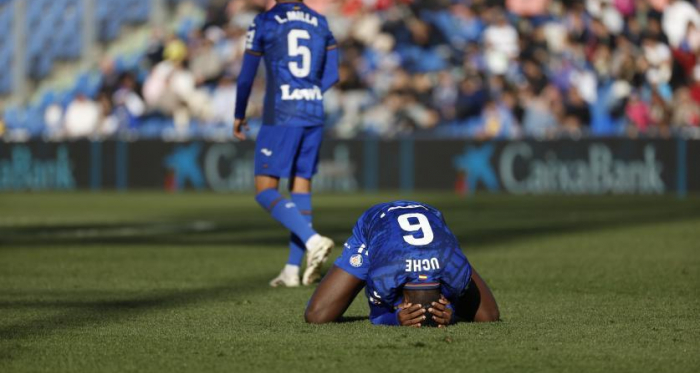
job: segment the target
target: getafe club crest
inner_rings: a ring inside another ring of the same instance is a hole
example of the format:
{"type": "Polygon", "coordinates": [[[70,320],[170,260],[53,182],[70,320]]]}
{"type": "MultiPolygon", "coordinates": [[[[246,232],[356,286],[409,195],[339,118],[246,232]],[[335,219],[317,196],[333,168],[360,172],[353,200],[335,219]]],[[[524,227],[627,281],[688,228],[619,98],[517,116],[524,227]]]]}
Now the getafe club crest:
{"type": "Polygon", "coordinates": [[[352,266],[358,268],[362,266],[363,262],[363,260],[362,255],[358,254],[356,254],[351,257],[349,261],[352,266]]]}

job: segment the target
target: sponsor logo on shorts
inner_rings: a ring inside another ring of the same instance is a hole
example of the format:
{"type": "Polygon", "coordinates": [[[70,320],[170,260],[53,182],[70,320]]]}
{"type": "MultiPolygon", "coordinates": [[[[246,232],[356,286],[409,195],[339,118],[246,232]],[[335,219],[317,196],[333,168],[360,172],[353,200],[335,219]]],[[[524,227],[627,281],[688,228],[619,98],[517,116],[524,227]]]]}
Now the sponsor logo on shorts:
{"type": "Polygon", "coordinates": [[[269,157],[273,155],[273,151],[270,150],[266,148],[265,148],[261,150],[261,153],[266,156],[269,157]]]}
{"type": "Polygon", "coordinates": [[[363,260],[362,255],[358,254],[356,254],[351,257],[349,261],[352,266],[358,268],[362,266],[363,262],[363,260]]]}

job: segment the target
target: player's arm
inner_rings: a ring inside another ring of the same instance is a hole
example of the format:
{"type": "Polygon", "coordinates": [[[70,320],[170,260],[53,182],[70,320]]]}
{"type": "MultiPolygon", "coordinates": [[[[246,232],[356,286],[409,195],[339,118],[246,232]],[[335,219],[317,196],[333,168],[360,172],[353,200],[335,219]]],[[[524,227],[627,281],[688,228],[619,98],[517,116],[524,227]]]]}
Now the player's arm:
{"type": "Polygon", "coordinates": [[[322,80],[322,90],[324,93],[330,89],[334,85],[339,81],[339,52],[337,46],[333,46],[333,48],[327,51],[327,53],[322,80]]]}
{"type": "Polygon", "coordinates": [[[369,268],[369,259],[366,249],[366,242],[364,238],[363,225],[365,214],[358,221],[353,229],[353,233],[344,246],[344,250],[331,269],[326,275],[317,288],[307,306],[305,313],[305,320],[309,323],[320,324],[333,322],[339,319],[365,285],[369,268]]]}
{"type": "Polygon", "coordinates": [[[384,307],[370,304],[370,321],[375,325],[398,326],[406,326],[420,328],[428,318],[432,318],[439,327],[445,327],[454,321],[452,308],[448,300],[443,297],[437,302],[432,302],[431,306],[428,308],[421,304],[415,304],[408,301],[401,304],[393,311],[384,307]]]}
{"type": "Polygon", "coordinates": [[[326,43],[326,58],[322,78],[322,91],[325,92],[328,90],[339,81],[339,52],[337,43],[331,32],[329,31],[326,43]]]}
{"type": "Polygon", "coordinates": [[[370,320],[373,325],[396,326],[406,326],[420,328],[427,317],[425,314],[427,310],[419,304],[406,303],[402,303],[394,311],[375,305],[370,305],[370,320]]]}
{"type": "Polygon", "coordinates": [[[249,100],[256,74],[264,52],[262,33],[257,29],[257,25],[262,23],[261,17],[257,17],[249,29],[247,36],[247,41],[246,50],[243,61],[243,65],[237,81],[237,95],[235,109],[234,136],[240,140],[245,140],[246,136],[243,131],[243,129],[247,130],[246,113],[249,100]]]}
{"type": "Polygon", "coordinates": [[[247,130],[246,114],[248,102],[251,94],[254,81],[261,59],[261,55],[254,55],[246,52],[243,63],[243,67],[237,81],[237,94],[235,112],[234,136],[240,140],[245,140],[247,136],[243,133],[243,129],[247,130]]]}
{"type": "Polygon", "coordinates": [[[364,286],[365,282],[334,265],[326,275],[317,288],[308,304],[305,313],[305,319],[307,323],[320,324],[335,322],[341,317],[364,286]]]}
{"type": "Polygon", "coordinates": [[[458,320],[472,322],[494,322],[500,320],[500,312],[494,296],[486,283],[472,266],[471,282],[466,291],[462,296],[456,299],[454,303],[455,315],[458,320]]]}

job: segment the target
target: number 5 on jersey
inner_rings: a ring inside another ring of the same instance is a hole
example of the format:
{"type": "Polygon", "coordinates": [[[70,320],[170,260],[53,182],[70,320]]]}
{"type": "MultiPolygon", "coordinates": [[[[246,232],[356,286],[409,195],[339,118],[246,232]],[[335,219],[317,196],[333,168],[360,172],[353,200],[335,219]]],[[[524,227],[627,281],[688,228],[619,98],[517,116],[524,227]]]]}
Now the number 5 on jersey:
{"type": "Polygon", "coordinates": [[[310,49],[306,46],[300,44],[299,40],[310,40],[311,37],[308,31],[300,29],[293,29],[288,35],[288,51],[290,57],[301,57],[301,64],[296,61],[289,62],[289,68],[292,75],[298,78],[304,78],[308,77],[310,73],[312,57],[310,49]]]}
{"type": "Polygon", "coordinates": [[[417,239],[415,235],[404,235],[403,238],[406,242],[414,246],[424,246],[430,244],[434,238],[434,234],[428,219],[425,215],[418,213],[408,214],[400,215],[397,219],[400,226],[405,232],[416,232],[421,231],[423,237],[417,239]],[[417,219],[417,223],[411,223],[410,218],[417,219]]]}

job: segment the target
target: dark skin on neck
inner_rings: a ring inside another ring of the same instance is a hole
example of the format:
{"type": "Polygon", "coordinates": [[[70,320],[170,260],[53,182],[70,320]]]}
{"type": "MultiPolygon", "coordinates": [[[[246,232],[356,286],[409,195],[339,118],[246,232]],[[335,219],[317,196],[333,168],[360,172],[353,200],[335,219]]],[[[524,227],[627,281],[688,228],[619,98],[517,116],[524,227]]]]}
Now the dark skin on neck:
{"type": "MultiPolygon", "coordinates": [[[[305,319],[307,323],[320,324],[329,323],[338,321],[345,312],[357,295],[365,287],[365,282],[357,278],[334,265],[319,284],[308,305],[305,314],[305,319]]],[[[500,320],[500,315],[496,301],[488,286],[473,267],[472,270],[472,282],[463,296],[455,301],[456,318],[461,321],[474,322],[491,322],[500,320]]],[[[426,312],[431,313],[434,320],[443,326],[449,324],[452,318],[451,312],[447,306],[449,302],[443,297],[437,302],[433,302],[427,310],[420,304],[405,303],[400,305],[399,320],[401,324],[405,326],[420,327],[422,321],[426,319],[426,312]]]]}

